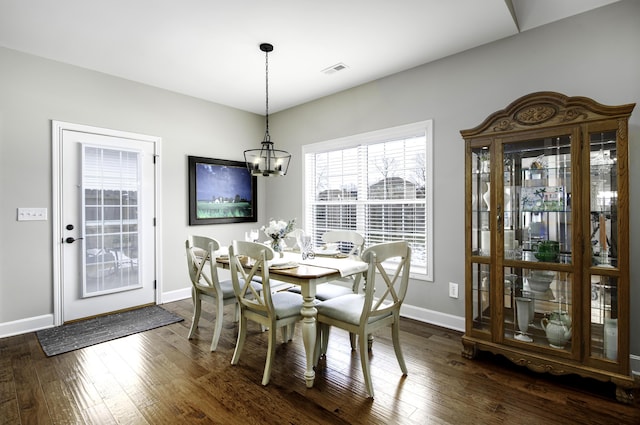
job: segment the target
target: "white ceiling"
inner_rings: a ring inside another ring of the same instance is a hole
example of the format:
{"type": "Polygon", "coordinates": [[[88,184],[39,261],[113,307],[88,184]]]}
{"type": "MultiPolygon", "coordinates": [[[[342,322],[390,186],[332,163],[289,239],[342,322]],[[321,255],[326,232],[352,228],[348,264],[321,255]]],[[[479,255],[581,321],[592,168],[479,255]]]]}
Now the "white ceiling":
{"type": "Polygon", "coordinates": [[[271,43],[276,48],[269,55],[269,112],[275,112],[337,92],[533,28],[614,2],[619,0],[253,0],[0,0],[0,45],[9,48],[94,70],[252,112],[265,114],[265,57],[258,47],[261,42],[271,43]],[[342,62],[347,69],[328,75],[321,71],[342,62]]]}

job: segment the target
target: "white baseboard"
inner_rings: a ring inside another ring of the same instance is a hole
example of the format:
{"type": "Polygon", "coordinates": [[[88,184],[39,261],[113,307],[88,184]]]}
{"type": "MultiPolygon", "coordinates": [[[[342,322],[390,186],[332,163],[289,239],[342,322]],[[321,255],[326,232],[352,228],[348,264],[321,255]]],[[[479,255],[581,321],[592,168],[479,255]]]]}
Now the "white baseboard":
{"type": "MultiPolygon", "coordinates": [[[[463,332],[465,328],[464,318],[409,305],[405,303],[402,308],[401,315],[408,318],[446,328],[463,332]]],[[[187,299],[191,297],[191,286],[178,290],[162,293],[161,303],[167,303],[187,299]]]]}
{"type": "Polygon", "coordinates": [[[442,327],[453,330],[464,332],[465,328],[465,322],[464,317],[456,316],[406,304],[406,303],[402,305],[401,316],[442,327]]]}
{"type": "Polygon", "coordinates": [[[54,317],[52,313],[45,315],[22,319],[10,322],[0,323],[0,338],[8,337],[36,331],[48,328],[53,327],[54,323],[54,317]]]}
{"type": "Polygon", "coordinates": [[[632,354],[630,356],[630,366],[632,373],[635,377],[640,378],[640,356],[632,354]]]}
{"type": "Polygon", "coordinates": [[[184,299],[191,298],[192,295],[191,290],[191,285],[189,287],[173,291],[167,292],[162,292],[161,297],[160,304],[183,300],[184,299]]]}

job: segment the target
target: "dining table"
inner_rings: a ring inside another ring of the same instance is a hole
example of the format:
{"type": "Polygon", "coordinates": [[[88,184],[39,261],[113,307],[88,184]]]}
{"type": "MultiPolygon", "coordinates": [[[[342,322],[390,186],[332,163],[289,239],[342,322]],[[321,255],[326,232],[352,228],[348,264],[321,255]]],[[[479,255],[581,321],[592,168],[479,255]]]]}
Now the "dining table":
{"type": "MultiPolygon", "coordinates": [[[[303,304],[301,309],[302,321],[302,335],[306,358],[306,370],[304,375],[307,388],[313,387],[315,377],[314,362],[314,353],[316,342],[316,321],[317,311],[315,307],[316,303],[316,287],[321,284],[347,277],[360,275],[367,271],[369,265],[356,256],[349,256],[338,253],[318,253],[312,258],[303,258],[299,252],[283,252],[283,256],[270,261],[269,274],[272,279],[300,286],[303,299],[303,304]]],[[[221,256],[216,258],[217,266],[226,269],[230,269],[228,256],[221,256]]]]}

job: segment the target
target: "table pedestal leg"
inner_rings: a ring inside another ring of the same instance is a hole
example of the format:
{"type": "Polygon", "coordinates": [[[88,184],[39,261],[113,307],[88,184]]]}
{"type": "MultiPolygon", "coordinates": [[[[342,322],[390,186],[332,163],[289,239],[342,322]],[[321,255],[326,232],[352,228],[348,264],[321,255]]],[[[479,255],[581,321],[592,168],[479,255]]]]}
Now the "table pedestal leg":
{"type": "Polygon", "coordinates": [[[303,305],[301,312],[303,317],[302,322],[302,335],[305,349],[306,359],[306,368],[305,377],[307,389],[313,386],[315,377],[314,364],[314,353],[316,342],[316,319],[317,311],[314,304],[315,298],[315,286],[311,285],[302,285],[303,305]]]}

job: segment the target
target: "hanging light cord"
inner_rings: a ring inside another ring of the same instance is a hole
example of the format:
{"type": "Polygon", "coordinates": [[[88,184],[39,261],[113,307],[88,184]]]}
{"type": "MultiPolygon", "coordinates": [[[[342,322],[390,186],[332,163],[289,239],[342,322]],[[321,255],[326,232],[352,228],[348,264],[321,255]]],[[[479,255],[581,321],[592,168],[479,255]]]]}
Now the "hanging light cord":
{"type": "Polygon", "coordinates": [[[268,63],[268,49],[265,52],[265,88],[266,86],[265,93],[265,102],[266,114],[265,112],[266,127],[265,136],[263,142],[270,142],[269,125],[269,81],[268,74],[269,70],[268,63]]]}

